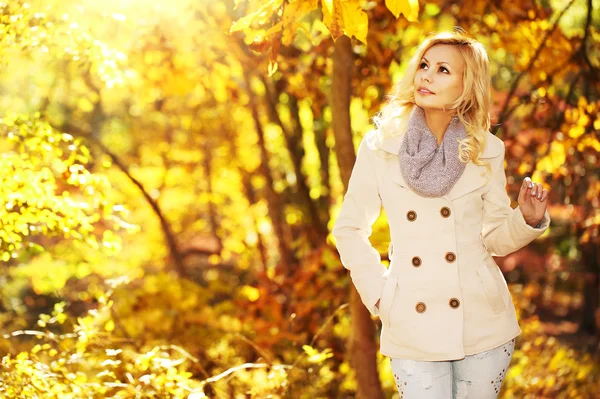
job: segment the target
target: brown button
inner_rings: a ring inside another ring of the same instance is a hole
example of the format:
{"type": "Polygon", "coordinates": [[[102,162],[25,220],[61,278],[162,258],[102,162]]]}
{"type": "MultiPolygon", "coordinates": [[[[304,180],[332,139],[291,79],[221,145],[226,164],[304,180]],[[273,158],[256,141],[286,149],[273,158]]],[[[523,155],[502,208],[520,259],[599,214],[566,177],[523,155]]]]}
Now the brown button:
{"type": "Polygon", "coordinates": [[[446,261],[449,263],[451,263],[455,261],[456,257],[456,255],[452,252],[447,252],[445,256],[446,261]]]}
{"type": "Polygon", "coordinates": [[[415,221],[417,217],[417,215],[415,211],[412,210],[408,212],[406,216],[409,221],[415,221]]]}
{"type": "Polygon", "coordinates": [[[421,258],[417,256],[416,256],[412,258],[412,262],[413,266],[418,267],[422,264],[421,258]]]}
{"type": "Polygon", "coordinates": [[[446,218],[450,216],[451,212],[449,208],[445,206],[440,209],[440,214],[441,212],[442,217],[446,218]]]}
{"type": "Polygon", "coordinates": [[[458,308],[460,304],[460,302],[457,298],[453,298],[449,301],[449,305],[453,308],[458,308]]]}
{"type": "Polygon", "coordinates": [[[426,307],[425,303],[421,302],[418,302],[416,306],[416,310],[418,313],[422,313],[425,312],[426,308],[426,307]]]}

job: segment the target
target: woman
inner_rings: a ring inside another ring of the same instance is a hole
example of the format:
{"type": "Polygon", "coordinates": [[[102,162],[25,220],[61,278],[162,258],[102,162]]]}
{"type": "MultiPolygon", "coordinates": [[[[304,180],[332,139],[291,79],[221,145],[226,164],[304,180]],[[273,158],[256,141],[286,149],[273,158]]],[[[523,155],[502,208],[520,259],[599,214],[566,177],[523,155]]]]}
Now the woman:
{"type": "Polygon", "coordinates": [[[503,275],[491,256],[505,256],[521,248],[545,232],[550,222],[547,206],[548,190],[525,177],[518,196],[518,206],[512,209],[507,193],[504,166],[505,147],[501,140],[489,132],[490,75],[487,53],[480,43],[458,32],[443,32],[426,38],[408,64],[407,72],[382,112],[374,118],[377,128],[366,134],[359,147],[347,192],[332,231],[344,267],[348,269],[362,301],[371,313],[381,318],[380,352],[390,359],[400,398],[496,398],[512,357],[515,339],[521,333],[510,293],[503,275]],[[370,244],[372,225],[379,216],[381,205],[385,209],[390,228],[389,267],[383,266],[379,253],[370,244]]]}

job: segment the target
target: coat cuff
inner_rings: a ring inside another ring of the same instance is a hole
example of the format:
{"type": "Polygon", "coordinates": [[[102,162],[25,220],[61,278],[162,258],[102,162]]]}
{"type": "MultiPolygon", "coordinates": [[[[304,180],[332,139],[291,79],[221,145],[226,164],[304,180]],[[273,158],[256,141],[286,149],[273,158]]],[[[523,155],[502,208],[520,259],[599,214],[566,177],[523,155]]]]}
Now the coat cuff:
{"type": "Polygon", "coordinates": [[[533,227],[527,224],[522,213],[519,206],[518,206],[512,210],[511,221],[513,226],[516,226],[523,235],[531,237],[532,240],[542,235],[549,226],[551,221],[548,210],[546,209],[543,217],[536,227],[533,227]]]}

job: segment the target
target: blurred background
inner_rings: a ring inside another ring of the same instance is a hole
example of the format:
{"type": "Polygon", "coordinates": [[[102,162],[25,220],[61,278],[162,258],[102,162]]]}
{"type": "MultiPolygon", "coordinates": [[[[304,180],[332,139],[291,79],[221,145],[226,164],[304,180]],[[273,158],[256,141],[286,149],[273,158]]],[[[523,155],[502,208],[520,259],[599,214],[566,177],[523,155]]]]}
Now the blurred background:
{"type": "MultiPolygon", "coordinates": [[[[522,329],[500,398],[597,398],[600,391],[600,199],[600,0],[437,1],[279,0],[262,1],[122,0],[8,0],[0,2],[0,345],[0,397],[9,398],[398,398],[388,360],[377,353],[380,323],[359,304],[348,275],[342,267],[330,231],[341,203],[358,144],[418,45],[429,32],[460,27],[484,44],[490,55],[493,80],[492,131],[506,143],[507,189],[515,207],[521,181],[526,175],[550,188],[549,209],[553,224],[543,236],[515,254],[496,259],[509,284],[522,329]]],[[[389,234],[384,211],[369,238],[386,265],[389,234]]]]}

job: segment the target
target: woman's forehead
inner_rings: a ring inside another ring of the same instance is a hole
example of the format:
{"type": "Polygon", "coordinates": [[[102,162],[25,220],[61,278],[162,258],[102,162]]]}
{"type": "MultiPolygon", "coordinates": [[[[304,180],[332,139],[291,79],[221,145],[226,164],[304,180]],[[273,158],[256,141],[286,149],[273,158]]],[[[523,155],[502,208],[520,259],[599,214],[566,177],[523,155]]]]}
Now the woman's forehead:
{"type": "Polygon", "coordinates": [[[463,65],[464,61],[458,49],[454,45],[444,44],[436,44],[431,47],[424,53],[423,57],[427,59],[431,63],[436,64],[440,62],[446,62],[450,64],[453,68],[459,68],[463,65]]]}

